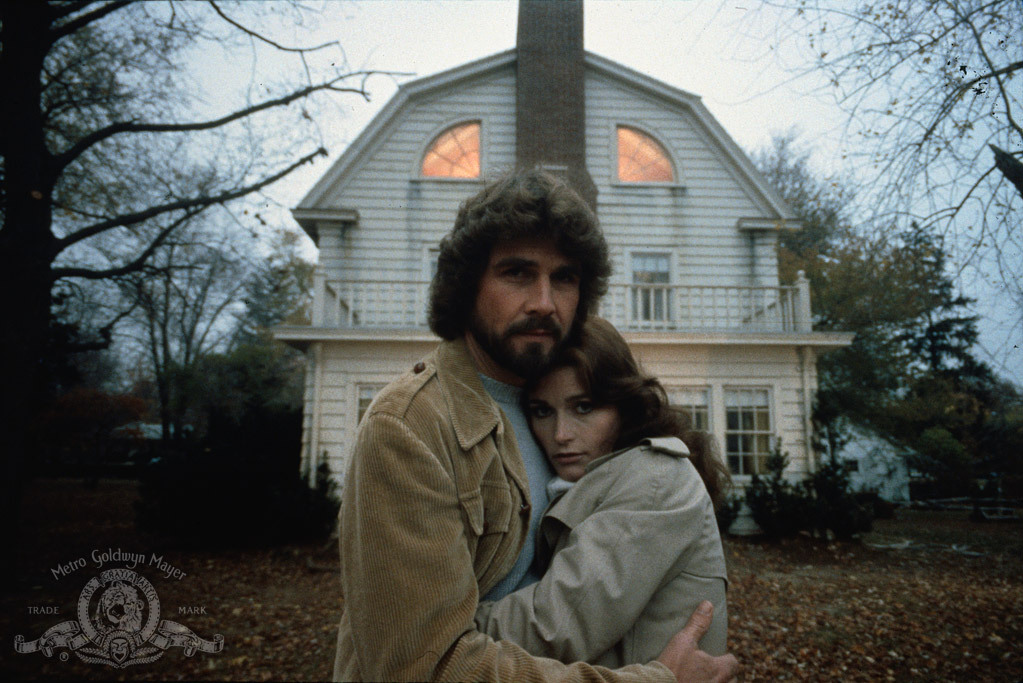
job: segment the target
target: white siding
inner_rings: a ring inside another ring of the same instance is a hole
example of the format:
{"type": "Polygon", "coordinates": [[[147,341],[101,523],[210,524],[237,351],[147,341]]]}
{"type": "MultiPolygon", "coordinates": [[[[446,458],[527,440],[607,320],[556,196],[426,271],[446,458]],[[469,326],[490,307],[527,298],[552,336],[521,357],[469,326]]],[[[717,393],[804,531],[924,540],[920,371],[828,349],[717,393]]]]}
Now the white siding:
{"type": "Polygon", "coordinates": [[[692,285],[761,286],[777,285],[777,268],[773,234],[750,234],[737,228],[740,217],[770,217],[765,208],[754,202],[726,153],[717,146],[683,105],[655,98],[612,77],[589,72],[586,84],[587,138],[588,168],[598,189],[598,213],[615,259],[617,281],[626,283],[628,275],[624,258],[626,248],[672,248],[677,255],[678,284],[692,285]],[[615,129],[620,123],[635,126],[656,137],[674,158],[678,187],[617,183],[615,129]]]}
{"type": "Polygon", "coordinates": [[[340,187],[329,193],[323,206],[355,208],[359,213],[358,227],[347,230],[343,239],[337,231],[332,238],[322,234],[320,241],[320,262],[326,270],[328,279],[338,278],[400,280],[418,280],[424,277],[424,248],[437,244],[452,226],[459,203],[479,190],[482,182],[473,180],[423,179],[418,176],[419,164],[429,142],[449,125],[466,120],[481,120],[482,166],[484,177],[493,177],[514,166],[514,70],[509,68],[430,97],[411,100],[392,126],[388,127],[371,145],[340,187]]]}
{"type": "MultiPolygon", "coordinates": [[[[783,450],[789,452],[791,458],[789,472],[796,476],[812,471],[812,464],[808,462],[804,427],[805,411],[799,359],[795,347],[784,346],[654,345],[631,343],[631,349],[646,373],[655,376],[667,387],[701,386],[710,388],[710,411],[711,427],[723,456],[725,423],[723,396],[725,388],[740,387],[756,387],[770,389],[772,422],[776,436],[781,438],[783,450]]],[[[745,477],[738,477],[735,482],[740,485],[749,480],[745,477]]],[[[812,386],[816,386],[815,374],[812,386]]]]}

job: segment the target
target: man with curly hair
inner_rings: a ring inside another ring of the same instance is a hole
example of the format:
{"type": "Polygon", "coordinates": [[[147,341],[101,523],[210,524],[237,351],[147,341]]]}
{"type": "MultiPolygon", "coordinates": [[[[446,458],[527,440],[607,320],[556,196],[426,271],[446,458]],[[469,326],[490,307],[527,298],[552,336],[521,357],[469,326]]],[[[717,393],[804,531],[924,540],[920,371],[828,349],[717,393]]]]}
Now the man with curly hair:
{"type": "Polygon", "coordinates": [[[452,232],[442,242],[429,302],[429,327],[444,340],[435,351],[385,388],[374,401],[360,426],[345,483],[339,521],[343,605],[334,674],[336,680],[609,681],[727,681],[737,674],[734,656],[711,657],[695,647],[712,616],[699,610],[655,662],[616,670],[533,657],[512,642],[494,641],[474,628],[474,614],[480,599],[496,599],[538,579],[533,562],[535,529],[547,501],[545,486],[551,471],[530,433],[517,396],[525,379],[540,375],[605,293],[611,270],[607,246],[592,210],[570,187],[547,173],[532,170],[517,172],[487,186],[460,207],[452,232]]]}

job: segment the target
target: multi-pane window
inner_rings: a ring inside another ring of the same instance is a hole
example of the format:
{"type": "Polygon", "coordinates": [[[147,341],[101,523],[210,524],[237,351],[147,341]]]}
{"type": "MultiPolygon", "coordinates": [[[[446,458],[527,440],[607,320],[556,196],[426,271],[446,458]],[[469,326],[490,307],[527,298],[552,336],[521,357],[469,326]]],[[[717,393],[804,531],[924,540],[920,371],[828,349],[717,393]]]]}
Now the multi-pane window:
{"type": "Polygon", "coordinates": [[[669,387],[667,391],[670,404],[675,407],[683,409],[689,414],[692,429],[702,431],[710,431],[709,408],[709,389],[696,387],[669,387]]]}
{"type": "Polygon", "coordinates": [[[674,175],[672,165],[668,154],[664,147],[647,135],[635,129],[619,125],[617,129],[618,163],[618,181],[643,183],[654,182],[674,182],[674,175]]]}
{"type": "Polygon", "coordinates": [[[724,393],[726,424],[725,437],[727,462],[733,474],[761,474],[766,472],[766,460],[771,451],[773,436],[771,425],[771,415],[769,390],[764,388],[727,388],[724,393]]]}
{"type": "Polygon", "coordinates": [[[357,385],[357,422],[361,423],[362,420],[376,394],[383,388],[384,384],[363,384],[361,383],[357,385]]]}
{"type": "Polygon", "coordinates": [[[670,253],[633,253],[631,257],[632,286],[632,317],[634,321],[667,321],[671,318],[670,301],[670,289],[667,285],[671,282],[670,253]]]}
{"type": "Polygon", "coordinates": [[[430,146],[423,158],[420,175],[427,177],[480,178],[480,131],[481,127],[479,122],[469,122],[452,126],[439,135],[430,146]]]}

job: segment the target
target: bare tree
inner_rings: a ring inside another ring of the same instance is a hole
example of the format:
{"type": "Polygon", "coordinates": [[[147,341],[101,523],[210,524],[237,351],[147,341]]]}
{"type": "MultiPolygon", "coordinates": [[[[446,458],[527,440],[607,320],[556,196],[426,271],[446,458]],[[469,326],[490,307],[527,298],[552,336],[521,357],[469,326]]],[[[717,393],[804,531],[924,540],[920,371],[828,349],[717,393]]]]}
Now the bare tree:
{"type": "Polygon", "coordinates": [[[144,271],[154,255],[184,224],[208,209],[257,192],[325,153],[317,141],[315,120],[308,110],[313,95],[339,93],[364,97],[366,73],[349,69],[338,44],[293,46],[259,28],[259,13],[281,11],[290,13],[288,24],[305,10],[297,4],[89,1],[0,3],[0,92],[3,98],[0,123],[0,262],[4,318],[0,340],[4,400],[2,408],[4,529],[9,531],[15,523],[27,445],[25,427],[41,398],[41,357],[52,321],[53,294],[56,284],[73,279],[102,281],[144,271]],[[217,50],[224,40],[244,49],[234,55],[251,67],[247,92],[228,109],[204,115],[193,83],[186,81],[182,64],[199,49],[217,50]],[[293,59],[291,71],[283,79],[261,73],[257,57],[267,50],[293,59]]]}
{"type": "Polygon", "coordinates": [[[943,233],[959,273],[972,269],[971,275],[991,280],[1015,304],[1017,332],[1023,330],[1023,161],[1023,85],[1023,4],[1016,0],[889,0],[852,4],[838,0],[802,0],[797,3],[777,3],[776,35],[772,43],[802,44],[808,52],[796,72],[807,77],[824,74],[839,105],[847,112],[847,151],[865,184],[861,198],[868,192],[880,226],[903,226],[911,222],[943,233]]]}
{"type": "Polygon", "coordinates": [[[225,349],[233,334],[231,310],[239,305],[245,274],[251,268],[245,259],[235,254],[227,240],[219,240],[216,233],[194,229],[178,235],[161,246],[143,269],[118,279],[123,298],[129,303],[133,322],[128,333],[145,358],[155,383],[164,439],[182,435],[187,402],[181,390],[207,353],[225,349]]]}

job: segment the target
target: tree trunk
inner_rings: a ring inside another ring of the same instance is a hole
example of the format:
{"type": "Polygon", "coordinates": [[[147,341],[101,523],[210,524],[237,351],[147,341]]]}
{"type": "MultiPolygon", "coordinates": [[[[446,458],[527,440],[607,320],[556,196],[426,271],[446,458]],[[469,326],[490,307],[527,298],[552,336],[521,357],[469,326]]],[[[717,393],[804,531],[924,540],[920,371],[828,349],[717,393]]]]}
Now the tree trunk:
{"type": "MultiPolygon", "coordinates": [[[[3,379],[3,400],[0,413],[2,471],[0,545],[12,548],[17,535],[21,494],[30,457],[29,426],[46,397],[44,357],[48,339],[52,281],[50,268],[55,254],[55,238],[51,231],[53,178],[50,155],[46,147],[40,103],[41,91],[40,75],[48,38],[48,6],[44,3],[4,3],[0,41],[4,47],[0,61],[0,90],[5,98],[0,121],[4,167],[3,225],[0,229],[0,261],[4,319],[0,327],[0,375],[3,379]]],[[[6,579],[13,568],[6,559],[1,566],[6,579]]]]}

